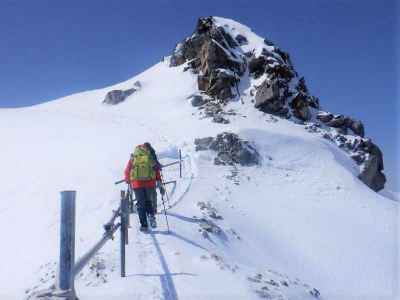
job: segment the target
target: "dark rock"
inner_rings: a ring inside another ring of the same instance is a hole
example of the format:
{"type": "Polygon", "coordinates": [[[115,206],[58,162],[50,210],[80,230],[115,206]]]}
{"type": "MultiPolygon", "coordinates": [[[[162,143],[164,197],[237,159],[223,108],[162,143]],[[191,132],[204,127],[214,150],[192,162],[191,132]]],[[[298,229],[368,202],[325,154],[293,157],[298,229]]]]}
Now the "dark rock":
{"type": "Polygon", "coordinates": [[[268,68],[266,70],[267,73],[272,75],[275,78],[282,78],[288,81],[290,81],[295,75],[292,70],[288,68],[288,66],[280,64],[278,64],[268,68]]]}
{"type": "Polygon", "coordinates": [[[246,37],[240,34],[238,34],[235,38],[235,39],[239,45],[247,45],[248,43],[248,41],[246,37]]]}
{"type": "Polygon", "coordinates": [[[203,44],[200,52],[201,70],[204,75],[210,75],[211,71],[219,68],[223,68],[229,65],[229,60],[227,55],[221,47],[211,40],[203,44]]]}
{"type": "Polygon", "coordinates": [[[334,115],[330,113],[322,111],[319,111],[316,118],[322,122],[323,123],[327,123],[331,121],[334,117],[334,115]]]}
{"type": "Polygon", "coordinates": [[[308,98],[309,106],[315,109],[320,109],[320,103],[319,98],[312,96],[311,96],[308,98]]]}
{"type": "Polygon", "coordinates": [[[229,124],[230,122],[229,120],[224,118],[220,115],[215,115],[213,118],[213,122],[218,123],[225,124],[229,124]]]}
{"type": "Polygon", "coordinates": [[[214,161],[215,164],[220,165],[230,165],[239,164],[245,166],[249,166],[257,164],[260,162],[260,156],[255,148],[251,146],[249,142],[242,140],[234,133],[225,132],[220,134],[215,138],[211,138],[212,140],[210,143],[210,138],[202,139],[195,139],[196,149],[202,150],[206,150],[210,149],[216,151],[217,155],[214,161]]]}
{"type": "Polygon", "coordinates": [[[296,89],[298,92],[302,92],[306,94],[308,94],[308,89],[306,85],[304,77],[301,77],[299,80],[297,86],[296,84],[296,89]]]}
{"type": "Polygon", "coordinates": [[[365,161],[365,157],[364,153],[360,152],[355,152],[357,153],[353,153],[349,156],[359,165],[360,165],[365,161]]]}
{"type": "Polygon", "coordinates": [[[265,38],[264,40],[264,44],[266,44],[268,46],[274,46],[274,45],[269,39],[265,38]]]}
{"type": "Polygon", "coordinates": [[[171,57],[170,62],[170,67],[173,67],[181,65],[186,61],[184,56],[182,55],[177,54],[173,54],[171,57]]]}
{"type": "Polygon", "coordinates": [[[122,102],[129,96],[133,94],[136,90],[137,89],[132,88],[124,91],[122,90],[113,90],[107,93],[105,98],[103,101],[103,103],[107,104],[114,105],[118,104],[122,102]]]}
{"type": "Polygon", "coordinates": [[[198,20],[195,31],[196,33],[201,34],[208,32],[212,27],[213,25],[213,19],[210,15],[210,17],[200,18],[198,20]]]}
{"type": "Polygon", "coordinates": [[[195,107],[198,107],[204,105],[206,102],[202,96],[198,95],[194,95],[191,99],[191,105],[195,107]]]}
{"type": "Polygon", "coordinates": [[[364,126],[362,122],[358,120],[351,120],[350,126],[349,127],[353,132],[355,134],[361,137],[364,137],[365,133],[364,128],[364,126]]]}
{"type": "Polygon", "coordinates": [[[269,82],[268,80],[265,80],[257,90],[255,107],[266,113],[279,114],[285,107],[285,102],[284,98],[281,98],[279,92],[279,85],[278,81],[269,82]]]}
{"type": "Polygon", "coordinates": [[[218,153],[216,158],[214,160],[214,164],[219,165],[233,165],[234,163],[234,162],[228,152],[222,152],[218,153]]]}
{"type": "Polygon", "coordinates": [[[342,115],[336,115],[328,122],[326,122],[326,125],[330,127],[338,128],[346,126],[345,125],[345,117],[342,115]]]}
{"type": "Polygon", "coordinates": [[[124,93],[125,97],[127,97],[133,94],[136,90],[137,89],[132,88],[131,89],[125,90],[124,93]]]}
{"type": "Polygon", "coordinates": [[[198,84],[198,89],[201,91],[206,91],[209,87],[209,78],[207,76],[199,75],[198,76],[197,80],[198,84]]]}
{"type": "MultiPolygon", "coordinates": [[[[279,48],[275,47],[274,51],[282,58],[283,62],[287,64],[287,63],[291,63],[290,62],[289,54],[285,52],[279,48]]],[[[303,79],[304,81],[304,78],[303,79]]]]}
{"type": "Polygon", "coordinates": [[[213,117],[220,114],[223,111],[220,103],[213,101],[208,101],[205,106],[204,109],[204,114],[208,117],[213,117]]]}
{"type": "Polygon", "coordinates": [[[377,192],[383,189],[386,181],[386,179],[385,175],[381,172],[380,167],[380,158],[376,155],[371,154],[364,163],[362,170],[358,177],[364,183],[373,190],[377,192]]]}
{"type": "Polygon", "coordinates": [[[293,115],[297,118],[303,121],[309,121],[311,118],[311,112],[310,112],[307,99],[304,93],[300,92],[299,92],[291,102],[290,104],[289,104],[292,110],[293,115]]]}
{"type": "Polygon", "coordinates": [[[233,97],[232,89],[231,88],[235,85],[236,81],[236,77],[227,70],[219,69],[212,72],[210,78],[210,82],[209,87],[206,91],[210,96],[215,97],[222,100],[225,100],[233,97]]]}
{"type": "Polygon", "coordinates": [[[247,67],[244,55],[232,50],[238,46],[238,42],[222,27],[217,25],[212,17],[199,18],[194,34],[176,46],[171,59],[171,65],[178,65],[187,62],[188,68],[192,68],[194,74],[198,74],[198,89],[215,99],[219,99],[225,101],[235,96],[231,89],[239,78],[237,75],[243,75],[247,67]]]}
{"type": "Polygon", "coordinates": [[[348,134],[348,130],[346,126],[341,126],[343,127],[336,127],[335,130],[336,130],[338,134],[342,135],[346,135],[348,134]]]}
{"type": "Polygon", "coordinates": [[[254,150],[256,149],[251,149],[251,150],[248,147],[240,149],[237,154],[238,162],[242,165],[253,165],[258,163],[258,156],[257,158],[254,154],[254,150]]]}
{"type": "Polygon", "coordinates": [[[201,151],[208,150],[210,146],[214,139],[213,137],[206,137],[204,138],[199,138],[194,141],[196,147],[195,148],[196,151],[201,151]]]}
{"type": "MultiPolygon", "coordinates": [[[[236,40],[232,38],[232,37],[230,34],[226,33],[225,29],[223,27],[219,27],[215,29],[218,31],[220,37],[222,34],[223,38],[223,42],[225,42],[229,45],[226,45],[227,47],[234,48],[238,46],[238,44],[236,40]]],[[[233,57],[234,56],[236,55],[232,53],[233,57]]],[[[215,38],[217,38],[216,36],[215,38]]]]}
{"type": "Polygon", "coordinates": [[[263,56],[259,56],[261,57],[255,57],[251,58],[248,64],[249,72],[249,74],[252,74],[256,78],[260,77],[265,71],[265,70],[267,63],[267,59],[263,56]]]}
{"type": "Polygon", "coordinates": [[[372,155],[377,157],[378,163],[378,171],[382,171],[384,169],[383,156],[382,152],[379,147],[375,144],[369,139],[368,139],[364,141],[363,140],[362,146],[364,151],[372,155]]]}

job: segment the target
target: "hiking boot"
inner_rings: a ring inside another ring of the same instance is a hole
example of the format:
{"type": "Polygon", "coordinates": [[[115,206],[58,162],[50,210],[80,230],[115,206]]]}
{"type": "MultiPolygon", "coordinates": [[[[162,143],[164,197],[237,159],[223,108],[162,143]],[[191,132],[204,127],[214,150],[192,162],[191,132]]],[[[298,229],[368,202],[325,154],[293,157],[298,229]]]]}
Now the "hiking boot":
{"type": "Polygon", "coordinates": [[[141,226],[139,230],[142,232],[147,233],[149,230],[147,226],[141,226]]]}
{"type": "Polygon", "coordinates": [[[149,216],[150,225],[152,228],[156,228],[157,226],[156,220],[155,216],[149,216]]]}

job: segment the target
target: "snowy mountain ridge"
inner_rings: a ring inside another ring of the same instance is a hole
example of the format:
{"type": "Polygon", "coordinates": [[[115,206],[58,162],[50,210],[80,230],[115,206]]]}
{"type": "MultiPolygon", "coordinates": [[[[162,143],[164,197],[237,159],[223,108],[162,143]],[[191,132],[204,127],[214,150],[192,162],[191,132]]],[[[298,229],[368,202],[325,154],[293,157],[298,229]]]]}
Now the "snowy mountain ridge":
{"type": "Polygon", "coordinates": [[[167,234],[163,215],[158,215],[159,228],[148,235],[139,234],[134,214],[127,253],[127,278],[119,278],[118,242],[109,242],[76,279],[76,289],[80,299],[395,299],[397,280],[396,258],[397,240],[396,231],[398,203],[376,193],[359,180],[360,166],[347,153],[364,155],[361,166],[373,156],[375,170],[379,173],[379,153],[363,151],[364,145],[345,151],[335,145],[343,135],[344,143],[364,141],[351,128],[361,134],[361,129],[345,118],[334,117],[324,123],[329,116],[319,113],[316,98],[310,95],[295,71],[288,56],[241,24],[224,18],[205,18],[200,20],[193,35],[178,46],[171,57],[129,80],[114,86],[73,95],[48,103],[28,108],[0,110],[0,128],[4,143],[1,161],[3,171],[0,208],[2,226],[4,239],[8,244],[2,248],[0,265],[1,299],[20,299],[54,283],[58,253],[59,191],[67,189],[77,190],[77,256],[82,255],[102,234],[102,225],[118,205],[120,188],[112,184],[120,178],[133,146],[150,141],[164,164],[177,158],[177,149],[181,149],[184,157],[183,177],[179,178],[177,168],[165,168],[165,180],[177,180],[177,187],[168,189],[171,199],[168,211],[171,233],[167,234]],[[247,154],[242,152],[246,145],[255,149],[259,158],[256,164],[246,165],[247,154]],[[333,119],[341,124],[338,131],[329,125],[333,119]],[[231,133],[234,138],[217,138],[223,133],[231,133]],[[239,148],[231,152],[232,145],[239,148]]]}

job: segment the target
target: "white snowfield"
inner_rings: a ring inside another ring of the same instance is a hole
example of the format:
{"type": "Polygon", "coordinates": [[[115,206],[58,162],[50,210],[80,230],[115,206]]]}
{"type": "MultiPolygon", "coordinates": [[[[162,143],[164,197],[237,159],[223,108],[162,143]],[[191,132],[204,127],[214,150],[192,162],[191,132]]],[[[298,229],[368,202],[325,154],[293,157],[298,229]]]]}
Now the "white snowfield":
{"type": "Polygon", "coordinates": [[[244,105],[239,100],[228,105],[237,112],[228,125],[217,124],[208,119],[199,119],[199,110],[191,106],[187,97],[197,92],[196,77],[189,71],[183,72],[184,66],[170,68],[167,62],[161,62],[143,73],[123,83],[103,89],[76,94],[41,105],[19,109],[0,109],[1,156],[0,221],[2,243],[0,249],[0,299],[24,299],[33,291],[49,287],[55,280],[59,246],[59,192],[63,190],[77,190],[77,214],[76,257],[80,257],[102,236],[103,226],[119,203],[119,191],[126,187],[113,185],[114,181],[122,178],[124,168],[135,145],[149,140],[164,163],[177,159],[177,149],[182,149],[184,159],[183,178],[179,178],[176,167],[166,168],[164,175],[166,180],[179,179],[176,188],[169,187],[170,206],[168,216],[171,232],[167,234],[164,214],[157,215],[158,228],[150,234],[139,233],[137,215],[132,215],[127,252],[127,278],[119,278],[119,233],[114,241],[110,241],[76,279],[77,295],[82,299],[261,299],[316,299],[319,290],[321,300],[374,300],[395,299],[398,285],[397,202],[373,192],[356,178],[357,166],[344,152],[317,135],[308,132],[300,125],[256,111],[243,90],[244,105]],[[213,136],[225,131],[231,131],[254,143],[263,158],[262,166],[233,168],[213,165],[213,151],[195,152],[194,138],[213,136]],[[105,94],[112,89],[129,89],[138,79],[143,87],[118,106],[102,105],[105,94]],[[219,232],[201,233],[202,218],[212,221],[219,232]],[[199,207],[198,202],[204,202],[221,216],[215,220],[199,207]]]}

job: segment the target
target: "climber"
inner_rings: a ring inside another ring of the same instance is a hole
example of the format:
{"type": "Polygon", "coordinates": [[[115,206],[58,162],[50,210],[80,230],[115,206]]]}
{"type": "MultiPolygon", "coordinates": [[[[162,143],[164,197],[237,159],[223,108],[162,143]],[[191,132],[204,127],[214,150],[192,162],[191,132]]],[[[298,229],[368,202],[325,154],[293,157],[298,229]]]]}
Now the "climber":
{"type": "Polygon", "coordinates": [[[161,169],[161,165],[158,160],[154,150],[149,143],[145,143],[142,145],[137,145],[125,169],[125,181],[133,188],[138,207],[138,212],[140,224],[140,231],[148,231],[148,222],[147,217],[148,217],[150,225],[153,229],[157,226],[155,217],[156,209],[156,186],[158,187],[162,195],[166,192],[161,181],[160,171],[161,169]]]}

